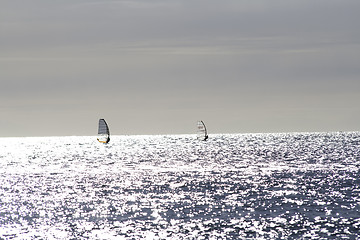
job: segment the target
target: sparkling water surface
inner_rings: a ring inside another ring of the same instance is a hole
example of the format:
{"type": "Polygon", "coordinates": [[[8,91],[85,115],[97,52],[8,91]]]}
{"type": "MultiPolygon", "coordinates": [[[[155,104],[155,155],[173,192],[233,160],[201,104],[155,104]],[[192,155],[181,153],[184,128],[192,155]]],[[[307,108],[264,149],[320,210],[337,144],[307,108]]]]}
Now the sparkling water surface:
{"type": "Polygon", "coordinates": [[[357,239],[360,231],[360,132],[355,132],[341,133],[244,134],[226,134],[210,135],[208,142],[197,141],[195,135],[127,136],[112,136],[108,145],[98,143],[95,136],[77,137],[0,138],[0,239],[300,239],[357,239]]]}

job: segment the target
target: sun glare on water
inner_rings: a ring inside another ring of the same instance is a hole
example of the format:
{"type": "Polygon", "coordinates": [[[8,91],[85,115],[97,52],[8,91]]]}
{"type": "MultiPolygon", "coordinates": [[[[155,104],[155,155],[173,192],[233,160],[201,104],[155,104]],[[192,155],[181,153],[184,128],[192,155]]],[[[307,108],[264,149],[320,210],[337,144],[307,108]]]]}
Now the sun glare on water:
{"type": "Polygon", "coordinates": [[[75,238],[80,239],[226,239],[252,238],[256,239],[283,238],[319,238],[356,237],[360,229],[359,167],[360,132],[347,133],[244,134],[211,135],[208,141],[198,141],[194,135],[142,136],[112,136],[109,144],[100,144],[95,137],[0,138],[0,197],[0,237],[6,239],[30,238],[63,239],[75,238]]]}

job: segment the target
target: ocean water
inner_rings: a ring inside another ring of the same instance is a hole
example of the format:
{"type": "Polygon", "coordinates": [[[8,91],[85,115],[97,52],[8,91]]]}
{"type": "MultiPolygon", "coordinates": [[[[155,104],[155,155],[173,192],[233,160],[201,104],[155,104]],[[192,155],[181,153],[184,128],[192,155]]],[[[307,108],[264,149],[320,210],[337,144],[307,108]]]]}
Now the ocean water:
{"type": "Polygon", "coordinates": [[[95,136],[75,137],[0,138],[0,239],[359,239],[360,226],[360,132],[355,132],[341,133],[244,134],[225,134],[211,135],[207,142],[197,141],[194,135],[128,136],[112,136],[110,143],[106,145],[98,143],[95,136]]]}

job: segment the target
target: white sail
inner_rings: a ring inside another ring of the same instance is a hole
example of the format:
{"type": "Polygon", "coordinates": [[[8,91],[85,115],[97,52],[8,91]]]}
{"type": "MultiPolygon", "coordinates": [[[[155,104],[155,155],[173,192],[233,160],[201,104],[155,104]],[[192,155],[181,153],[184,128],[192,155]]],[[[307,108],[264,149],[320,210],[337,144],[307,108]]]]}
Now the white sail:
{"type": "Polygon", "coordinates": [[[208,136],[206,127],[203,121],[198,121],[197,126],[197,138],[200,140],[204,140],[204,141],[208,139],[208,136]]]}
{"type": "Polygon", "coordinates": [[[110,140],[110,133],[109,128],[105,120],[103,119],[99,119],[98,132],[98,138],[97,140],[102,143],[108,143],[110,140]]]}

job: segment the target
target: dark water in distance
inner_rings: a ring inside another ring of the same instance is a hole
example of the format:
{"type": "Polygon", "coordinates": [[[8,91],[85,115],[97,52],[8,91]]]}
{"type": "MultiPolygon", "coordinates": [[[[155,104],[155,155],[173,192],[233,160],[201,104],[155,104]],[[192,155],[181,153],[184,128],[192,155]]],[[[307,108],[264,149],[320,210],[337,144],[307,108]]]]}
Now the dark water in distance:
{"type": "Polygon", "coordinates": [[[211,135],[207,142],[196,141],[195,135],[130,136],[113,136],[109,145],[99,144],[94,137],[0,138],[0,239],[357,239],[360,231],[360,132],[342,133],[243,134],[227,134],[211,135]]]}

